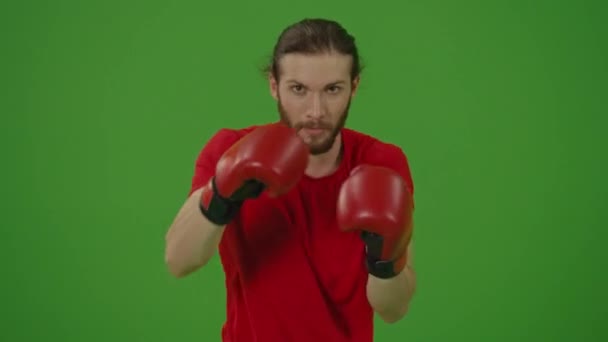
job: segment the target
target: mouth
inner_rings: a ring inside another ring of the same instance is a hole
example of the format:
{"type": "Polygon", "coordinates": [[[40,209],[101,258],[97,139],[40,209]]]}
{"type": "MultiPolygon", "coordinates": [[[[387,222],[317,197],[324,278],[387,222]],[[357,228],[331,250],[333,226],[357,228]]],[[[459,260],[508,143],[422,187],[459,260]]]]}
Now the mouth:
{"type": "Polygon", "coordinates": [[[302,131],[308,135],[318,135],[323,133],[326,129],[320,128],[308,128],[304,127],[306,128],[302,128],[302,131]]]}

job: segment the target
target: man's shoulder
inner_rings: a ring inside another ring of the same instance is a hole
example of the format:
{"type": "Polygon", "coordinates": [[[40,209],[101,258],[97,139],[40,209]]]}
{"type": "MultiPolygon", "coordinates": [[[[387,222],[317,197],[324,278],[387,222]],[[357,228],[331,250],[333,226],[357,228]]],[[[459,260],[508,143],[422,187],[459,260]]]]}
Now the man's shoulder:
{"type": "Polygon", "coordinates": [[[256,128],[261,126],[259,125],[248,125],[250,126],[236,127],[223,127],[216,130],[213,134],[213,138],[218,137],[222,138],[226,138],[235,137],[240,138],[244,136],[254,130],[256,128]]]}
{"type": "Polygon", "coordinates": [[[239,128],[225,127],[217,129],[205,138],[199,151],[197,163],[200,163],[204,161],[210,161],[213,165],[220,157],[220,156],[234,144],[248,133],[255,129],[256,126],[247,126],[239,128]]]}
{"type": "Polygon", "coordinates": [[[403,155],[405,154],[402,148],[395,143],[385,140],[364,132],[348,128],[344,128],[343,131],[345,142],[350,145],[353,153],[358,154],[366,154],[364,155],[374,154],[378,157],[384,156],[391,157],[398,155],[403,155]]]}
{"type": "Polygon", "coordinates": [[[240,139],[261,125],[249,125],[251,126],[237,127],[223,127],[215,130],[205,144],[205,146],[229,146],[233,144],[240,139]]]}
{"type": "Polygon", "coordinates": [[[344,137],[350,146],[350,153],[351,165],[355,166],[361,164],[368,164],[382,166],[390,168],[398,172],[405,180],[413,194],[413,182],[408,157],[402,148],[395,143],[389,142],[364,133],[350,129],[344,131],[344,137]]]}

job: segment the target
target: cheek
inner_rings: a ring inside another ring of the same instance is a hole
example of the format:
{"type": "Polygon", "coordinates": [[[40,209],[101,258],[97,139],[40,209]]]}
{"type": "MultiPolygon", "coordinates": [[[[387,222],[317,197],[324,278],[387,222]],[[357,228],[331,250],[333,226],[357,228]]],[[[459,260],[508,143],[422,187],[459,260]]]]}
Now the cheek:
{"type": "Polygon", "coordinates": [[[341,116],[346,109],[347,106],[349,101],[350,97],[346,96],[336,96],[328,99],[328,106],[333,116],[341,116]]]}
{"type": "Polygon", "coordinates": [[[291,94],[281,95],[281,104],[284,109],[288,115],[293,116],[297,116],[302,113],[306,110],[306,102],[304,98],[300,97],[291,94]]]}

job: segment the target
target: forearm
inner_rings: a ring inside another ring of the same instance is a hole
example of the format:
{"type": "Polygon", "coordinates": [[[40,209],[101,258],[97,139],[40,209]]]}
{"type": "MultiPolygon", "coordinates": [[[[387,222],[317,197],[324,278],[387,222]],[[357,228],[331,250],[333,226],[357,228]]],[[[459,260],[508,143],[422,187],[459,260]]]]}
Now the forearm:
{"type": "Polygon", "coordinates": [[[404,317],[408,310],[410,302],[414,294],[416,286],[416,282],[414,270],[407,265],[397,276],[389,279],[383,279],[375,277],[370,273],[367,284],[367,293],[368,299],[375,312],[387,323],[393,323],[404,317]]]}
{"type": "Polygon", "coordinates": [[[183,277],[204,266],[213,255],[216,250],[223,233],[225,227],[216,225],[208,221],[202,214],[199,208],[200,197],[202,190],[198,189],[186,201],[180,210],[173,222],[166,235],[165,260],[171,274],[177,277],[183,277]]]}

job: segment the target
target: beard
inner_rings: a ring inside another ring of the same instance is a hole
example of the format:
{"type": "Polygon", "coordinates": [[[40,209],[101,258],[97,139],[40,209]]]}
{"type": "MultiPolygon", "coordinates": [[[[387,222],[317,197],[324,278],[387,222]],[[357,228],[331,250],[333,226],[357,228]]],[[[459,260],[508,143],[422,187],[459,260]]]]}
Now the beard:
{"type": "Polygon", "coordinates": [[[283,106],[280,98],[277,102],[278,110],[281,122],[293,128],[297,131],[299,131],[304,128],[321,129],[329,131],[329,135],[319,139],[313,139],[308,145],[310,155],[319,155],[328,152],[334,144],[337,137],[345,125],[349,112],[351,102],[350,99],[344,111],[340,116],[338,121],[334,126],[331,122],[321,121],[293,122],[290,120],[287,112],[283,106]]]}

